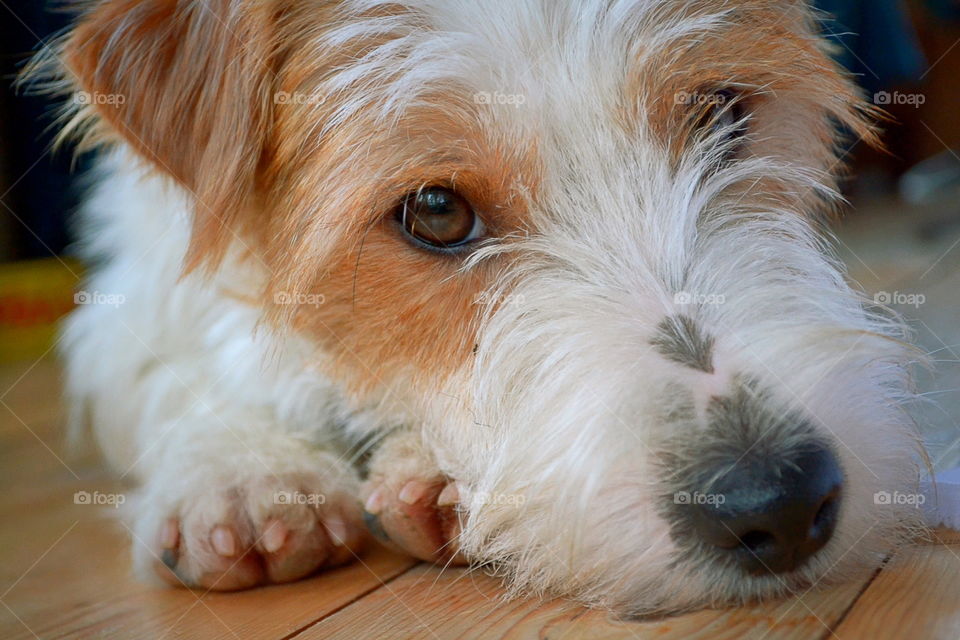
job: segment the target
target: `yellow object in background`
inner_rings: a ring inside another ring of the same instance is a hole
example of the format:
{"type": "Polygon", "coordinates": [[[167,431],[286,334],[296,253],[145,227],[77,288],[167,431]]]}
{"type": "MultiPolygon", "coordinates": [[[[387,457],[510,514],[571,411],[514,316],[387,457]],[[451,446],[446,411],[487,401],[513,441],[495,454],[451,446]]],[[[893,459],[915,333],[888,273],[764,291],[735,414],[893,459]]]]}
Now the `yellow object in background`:
{"type": "Polygon", "coordinates": [[[27,359],[36,359],[50,351],[56,339],[58,322],[74,305],[76,287],[82,270],[78,262],[67,259],[50,258],[38,260],[0,264],[0,362],[12,362],[27,359]]]}

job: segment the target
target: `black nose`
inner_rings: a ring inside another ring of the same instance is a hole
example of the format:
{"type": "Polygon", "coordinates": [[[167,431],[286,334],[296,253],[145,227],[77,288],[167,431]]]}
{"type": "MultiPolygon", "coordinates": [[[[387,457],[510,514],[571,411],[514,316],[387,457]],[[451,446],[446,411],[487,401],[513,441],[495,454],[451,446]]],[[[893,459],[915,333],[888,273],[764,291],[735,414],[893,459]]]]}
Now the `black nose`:
{"type": "Polygon", "coordinates": [[[843,474],[834,454],[826,448],[818,445],[786,460],[747,456],[716,471],[708,493],[704,493],[691,503],[695,533],[703,541],[731,558],[746,571],[756,574],[789,572],[797,568],[828,542],[833,533],[838,516],[843,480],[843,474]]]}

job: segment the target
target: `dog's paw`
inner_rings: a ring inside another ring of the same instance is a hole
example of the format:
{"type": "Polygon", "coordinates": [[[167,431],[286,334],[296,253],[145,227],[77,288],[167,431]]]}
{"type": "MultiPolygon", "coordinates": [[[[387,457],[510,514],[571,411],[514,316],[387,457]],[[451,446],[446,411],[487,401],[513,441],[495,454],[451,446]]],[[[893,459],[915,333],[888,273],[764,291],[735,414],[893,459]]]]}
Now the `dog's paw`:
{"type": "Polygon", "coordinates": [[[360,492],[367,529],[379,539],[417,558],[442,564],[465,564],[466,560],[459,551],[457,541],[460,532],[459,493],[456,483],[442,474],[416,435],[411,432],[393,436],[382,444],[371,462],[369,476],[360,492]]]}
{"type": "Polygon", "coordinates": [[[325,479],[302,474],[283,478],[268,476],[230,486],[210,486],[186,496],[174,512],[147,514],[145,528],[153,530],[152,546],[144,539],[135,551],[138,565],[148,564],[168,584],[224,591],[243,589],[263,584],[288,582],[302,578],[321,568],[344,563],[352,559],[361,548],[365,535],[360,506],[355,497],[345,492],[324,493],[325,479]]]}

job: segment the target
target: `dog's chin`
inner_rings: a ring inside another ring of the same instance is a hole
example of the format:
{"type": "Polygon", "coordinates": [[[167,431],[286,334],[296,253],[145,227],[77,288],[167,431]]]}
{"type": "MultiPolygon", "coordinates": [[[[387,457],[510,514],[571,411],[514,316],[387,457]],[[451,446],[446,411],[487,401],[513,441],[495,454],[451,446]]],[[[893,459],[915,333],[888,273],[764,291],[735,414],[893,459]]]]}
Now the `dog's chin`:
{"type": "MultiPolygon", "coordinates": [[[[915,537],[923,528],[916,509],[876,510],[864,518],[855,514],[840,522],[833,540],[794,571],[750,573],[702,545],[692,548],[674,542],[668,523],[653,516],[644,524],[640,510],[599,503],[595,507],[577,515],[569,514],[567,531],[556,529],[556,518],[508,518],[502,513],[479,512],[467,520],[469,526],[461,539],[469,555],[503,578],[512,596],[561,595],[624,618],[660,617],[704,609],[751,605],[789,597],[800,597],[812,591],[868,578],[900,545],[915,537]],[[602,517],[613,512],[617,518],[602,517]]],[[[545,508],[545,504],[531,506],[536,510],[545,508]]]]}

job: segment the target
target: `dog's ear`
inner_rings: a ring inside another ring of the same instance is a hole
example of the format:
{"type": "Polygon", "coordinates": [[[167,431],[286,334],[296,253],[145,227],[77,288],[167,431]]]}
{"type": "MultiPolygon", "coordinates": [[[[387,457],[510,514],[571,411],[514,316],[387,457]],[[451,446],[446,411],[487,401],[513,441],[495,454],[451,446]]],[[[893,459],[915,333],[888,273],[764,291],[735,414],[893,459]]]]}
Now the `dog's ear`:
{"type": "Polygon", "coordinates": [[[262,160],[270,129],[274,75],[272,68],[276,3],[270,0],[100,0],[84,15],[63,42],[59,58],[81,110],[66,128],[69,135],[79,133],[87,143],[99,144],[122,140],[193,194],[197,200],[194,233],[188,268],[223,253],[225,232],[235,225],[254,197],[257,169],[262,160]]]}

